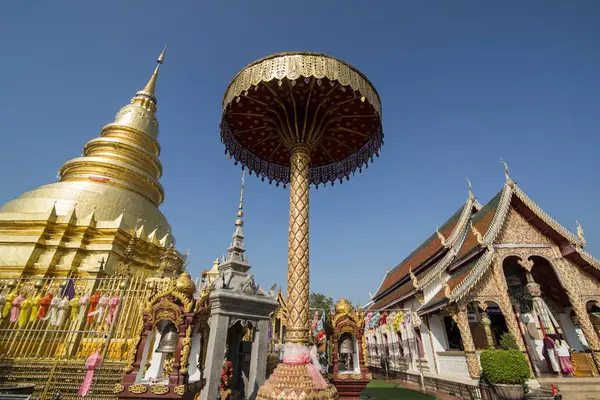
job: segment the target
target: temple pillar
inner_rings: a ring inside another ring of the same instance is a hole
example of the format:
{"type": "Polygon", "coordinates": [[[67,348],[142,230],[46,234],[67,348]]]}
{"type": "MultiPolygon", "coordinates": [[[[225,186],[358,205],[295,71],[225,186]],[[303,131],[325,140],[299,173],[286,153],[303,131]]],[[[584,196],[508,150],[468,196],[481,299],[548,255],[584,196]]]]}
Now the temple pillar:
{"type": "Polygon", "coordinates": [[[480,377],[480,367],[475,348],[470,327],[469,325],[467,309],[466,305],[460,305],[452,312],[453,318],[458,326],[463,344],[469,374],[471,378],[476,379],[480,377]]]}
{"type": "MultiPolygon", "coordinates": [[[[536,351],[535,348],[528,348],[524,338],[525,334],[520,321],[519,317],[515,312],[511,299],[508,293],[508,285],[505,276],[502,261],[494,262],[493,271],[493,277],[498,289],[498,296],[495,300],[499,307],[501,312],[504,317],[509,333],[515,340],[520,350],[524,355],[528,361],[531,377],[539,375],[539,371],[531,355],[536,351]]],[[[526,274],[530,272],[532,263],[518,263],[525,269],[526,274]]],[[[532,279],[531,274],[526,279],[532,279]]],[[[514,306],[518,308],[518,303],[514,306]]],[[[517,312],[520,310],[517,308],[517,312]]]]}
{"type": "Polygon", "coordinates": [[[572,273],[567,261],[560,257],[554,259],[552,263],[555,271],[562,285],[565,289],[574,312],[579,320],[582,331],[585,337],[597,368],[600,369],[600,341],[587,312],[586,305],[581,299],[577,291],[577,275],[572,273]]]}
{"type": "Polygon", "coordinates": [[[600,369],[600,342],[589,317],[585,304],[577,298],[572,297],[569,293],[569,298],[574,311],[580,323],[581,328],[583,332],[597,367],[600,369]]]}
{"type": "Polygon", "coordinates": [[[266,378],[266,373],[268,346],[268,340],[267,336],[268,332],[268,321],[264,320],[258,322],[254,331],[254,336],[252,344],[252,348],[248,383],[246,389],[245,387],[246,398],[251,400],[255,398],[258,389],[264,382],[266,378]]]}
{"type": "Polygon", "coordinates": [[[522,352],[526,353],[526,349],[525,345],[521,331],[519,327],[518,320],[514,311],[509,297],[507,293],[503,292],[500,297],[498,304],[501,312],[504,317],[506,324],[510,334],[514,337],[519,348],[522,352]]]}
{"type": "Polygon", "coordinates": [[[212,356],[206,358],[205,374],[206,384],[200,394],[200,400],[212,400],[217,398],[218,391],[220,383],[223,366],[224,353],[226,345],[230,316],[219,314],[213,314],[210,318],[210,331],[206,353],[212,356]]]}

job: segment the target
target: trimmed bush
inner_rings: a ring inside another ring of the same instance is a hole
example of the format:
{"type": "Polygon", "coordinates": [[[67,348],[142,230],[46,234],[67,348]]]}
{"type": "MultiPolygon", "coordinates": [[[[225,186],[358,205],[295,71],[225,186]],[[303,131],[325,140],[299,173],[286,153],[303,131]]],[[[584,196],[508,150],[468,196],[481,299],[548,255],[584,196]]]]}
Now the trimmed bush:
{"type": "Polygon", "coordinates": [[[505,350],[511,350],[509,349],[519,350],[519,347],[514,337],[514,336],[509,333],[503,333],[500,338],[500,339],[499,343],[501,348],[505,350]]]}
{"type": "Polygon", "coordinates": [[[493,384],[509,384],[522,385],[529,379],[530,373],[528,362],[525,356],[518,350],[510,349],[512,350],[487,350],[482,352],[480,357],[483,374],[488,381],[493,384]]]}

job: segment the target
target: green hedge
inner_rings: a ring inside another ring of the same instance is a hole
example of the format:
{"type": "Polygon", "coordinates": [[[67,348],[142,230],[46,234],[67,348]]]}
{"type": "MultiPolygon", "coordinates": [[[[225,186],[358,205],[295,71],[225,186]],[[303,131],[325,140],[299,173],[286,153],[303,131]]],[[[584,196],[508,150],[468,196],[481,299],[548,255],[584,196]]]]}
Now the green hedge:
{"type": "Polygon", "coordinates": [[[514,349],[519,350],[519,347],[517,343],[515,338],[509,333],[505,333],[501,335],[500,340],[500,347],[505,350],[514,349]]]}
{"type": "Polygon", "coordinates": [[[482,352],[480,357],[483,375],[491,384],[523,384],[529,379],[530,373],[528,362],[524,354],[517,350],[487,350],[482,352]]]}

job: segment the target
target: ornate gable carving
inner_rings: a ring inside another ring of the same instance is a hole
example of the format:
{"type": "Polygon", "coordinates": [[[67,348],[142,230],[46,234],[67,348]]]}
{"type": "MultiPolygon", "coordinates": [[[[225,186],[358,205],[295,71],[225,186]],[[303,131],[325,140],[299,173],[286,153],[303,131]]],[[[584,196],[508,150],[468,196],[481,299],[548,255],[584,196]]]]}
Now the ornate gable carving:
{"type": "Polygon", "coordinates": [[[554,244],[551,240],[540,232],[523,218],[522,216],[511,207],[508,214],[502,233],[496,243],[509,244],[554,244]]]}
{"type": "Polygon", "coordinates": [[[154,328],[162,320],[170,320],[177,328],[183,321],[184,315],[182,311],[182,308],[175,297],[171,295],[162,297],[152,305],[149,311],[146,315],[148,315],[148,321],[154,328]]]}

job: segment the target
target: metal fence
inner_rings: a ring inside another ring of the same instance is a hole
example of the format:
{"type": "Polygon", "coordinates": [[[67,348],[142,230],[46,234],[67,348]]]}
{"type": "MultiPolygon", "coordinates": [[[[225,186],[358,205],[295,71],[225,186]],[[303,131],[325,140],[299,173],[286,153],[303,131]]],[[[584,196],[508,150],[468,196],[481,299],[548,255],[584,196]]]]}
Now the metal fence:
{"type": "Polygon", "coordinates": [[[120,381],[127,366],[133,362],[137,345],[141,337],[143,304],[150,295],[167,287],[171,282],[171,278],[151,278],[142,275],[95,278],[69,277],[0,279],[0,378],[0,382],[29,382],[37,385],[33,399],[51,399],[56,391],[61,391],[61,399],[75,399],[86,371],[85,360],[99,348],[103,359],[101,367],[96,370],[92,391],[86,398],[101,399],[114,399],[112,392],[115,384],[120,381]]]}
{"type": "Polygon", "coordinates": [[[169,278],[147,278],[143,276],[127,277],[89,278],[66,277],[40,278],[0,279],[0,295],[5,299],[0,320],[0,359],[23,360],[84,360],[98,348],[102,348],[105,360],[122,361],[128,359],[142,328],[141,308],[149,295],[154,291],[169,284],[169,278]],[[19,306],[14,306],[17,293],[23,298],[19,306]],[[89,301],[96,294],[96,305],[89,301]],[[52,303],[44,305],[50,298],[52,303]]]}

